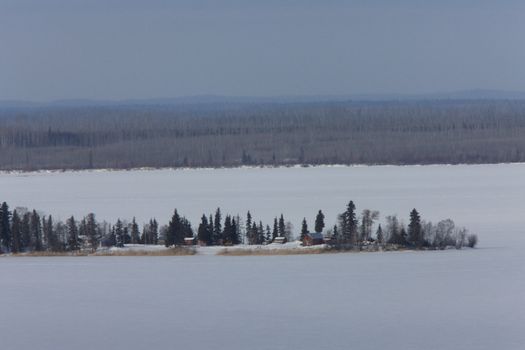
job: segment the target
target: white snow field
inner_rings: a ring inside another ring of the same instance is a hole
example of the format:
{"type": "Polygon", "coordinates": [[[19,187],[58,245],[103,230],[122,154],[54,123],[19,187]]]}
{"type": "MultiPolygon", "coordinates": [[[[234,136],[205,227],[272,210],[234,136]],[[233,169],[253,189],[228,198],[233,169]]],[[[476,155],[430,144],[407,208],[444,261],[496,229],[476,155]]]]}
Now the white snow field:
{"type": "Polygon", "coordinates": [[[396,213],[406,218],[410,209],[417,207],[425,218],[433,220],[449,217],[480,235],[480,248],[457,251],[361,253],[281,256],[217,256],[209,255],[157,257],[0,257],[0,350],[61,350],[223,349],[227,350],[262,349],[384,349],[523,350],[525,343],[525,164],[511,165],[383,167],[332,167],[263,169],[177,170],[0,174],[0,198],[15,206],[35,207],[62,218],[94,211],[101,220],[136,215],[140,223],[154,216],[166,223],[174,206],[196,223],[202,211],[211,211],[220,205],[224,212],[242,213],[249,207],[256,218],[268,221],[281,212],[298,227],[303,216],[313,217],[318,209],[324,209],[329,224],[352,198],[360,210],[364,208],[378,209],[384,215],[396,213]]]}

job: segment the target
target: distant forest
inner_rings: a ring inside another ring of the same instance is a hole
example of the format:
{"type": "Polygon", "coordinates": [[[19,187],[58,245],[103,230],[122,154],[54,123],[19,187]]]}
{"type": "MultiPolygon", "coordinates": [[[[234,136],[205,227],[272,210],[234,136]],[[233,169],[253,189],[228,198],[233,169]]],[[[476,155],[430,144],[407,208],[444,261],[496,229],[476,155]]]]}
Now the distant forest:
{"type": "Polygon", "coordinates": [[[408,164],[525,162],[525,101],[515,100],[442,100],[437,101],[268,103],[221,103],[144,106],[137,105],[72,107],[0,108],[0,170],[7,170],[117,168],[156,167],[227,167],[246,165],[347,164],[408,164]]]}

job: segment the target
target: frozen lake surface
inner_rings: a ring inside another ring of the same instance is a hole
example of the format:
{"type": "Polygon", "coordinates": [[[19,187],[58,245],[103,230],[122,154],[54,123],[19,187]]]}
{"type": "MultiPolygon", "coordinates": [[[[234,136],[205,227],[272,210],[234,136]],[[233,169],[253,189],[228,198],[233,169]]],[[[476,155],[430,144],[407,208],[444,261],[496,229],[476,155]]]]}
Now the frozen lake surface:
{"type": "Polygon", "coordinates": [[[163,257],[0,258],[0,296],[2,300],[2,314],[0,318],[1,348],[8,350],[63,350],[222,349],[228,350],[261,349],[388,349],[521,350],[525,341],[525,278],[522,252],[503,247],[460,251],[372,253],[296,256],[233,257],[209,256],[163,257]]]}
{"type": "Polygon", "coordinates": [[[239,214],[244,219],[247,209],[251,210],[255,219],[271,224],[274,217],[283,213],[299,232],[302,218],[307,217],[311,228],[317,211],[321,208],[325,213],[328,227],[334,224],[338,213],[342,212],[350,199],[355,201],[359,213],[364,208],[380,210],[382,217],[395,213],[407,221],[409,211],[416,207],[424,219],[435,221],[446,218],[453,218],[458,225],[465,226],[480,236],[480,246],[500,246],[509,242],[523,244],[523,234],[525,206],[525,164],[502,164],[498,165],[420,166],[402,166],[285,168],[249,168],[227,169],[109,171],[95,171],[52,173],[0,174],[0,200],[6,201],[12,206],[23,206],[40,210],[64,220],[72,214],[77,218],[94,211],[100,221],[104,219],[114,222],[118,217],[129,219],[135,215],[139,223],[147,222],[151,217],[156,217],[162,225],[168,222],[174,208],[189,218],[196,227],[203,212],[212,213],[219,205],[224,213],[239,214]]]}
{"type": "Polygon", "coordinates": [[[12,174],[0,174],[0,198],[15,206],[34,207],[63,218],[73,214],[78,217],[90,211],[95,211],[100,219],[137,216],[140,223],[154,215],[165,224],[175,206],[196,223],[203,210],[209,212],[220,206],[226,212],[243,214],[249,207],[256,218],[267,222],[282,212],[298,227],[303,216],[310,216],[310,225],[318,209],[324,210],[330,224],[351,198],[356,202],[359,210],[364,208],[379,209],[383,215],[397,213],[406,218],[410,209],[418,207],[424,218],[434,220],[450,217],[480,235],[480,249],[458,251],[373,253],[297,256],[237,257],[207,256],[171,257],[0,258],[1,350],[119,349],[128,350],[171,348],[184,349],[394,349],[521,350],[525,341],[525,224],[525,164],[511,165],[383,167],[341,167],[258,169],[178,170],[12,174]]]}

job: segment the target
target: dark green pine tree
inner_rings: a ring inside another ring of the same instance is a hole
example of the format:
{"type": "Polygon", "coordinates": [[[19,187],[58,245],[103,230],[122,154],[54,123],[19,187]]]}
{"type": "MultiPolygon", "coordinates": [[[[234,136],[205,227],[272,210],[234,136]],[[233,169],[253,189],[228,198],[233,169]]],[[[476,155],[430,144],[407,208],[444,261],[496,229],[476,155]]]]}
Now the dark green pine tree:
{"type": "Polygon", "coordinates": [[[21,229],[21,251],[32,250],[31,228],[31,213],[29,212],[25,212],[22,218],[21,229]]]}
{"type": "Polygon", "coordinates": [[[157,245],[158,243],[158,238],[159,234],[158,223],[155,218],[154,218],[150,220],[149,229],[149,244],[157,245]]]}
{"type": "Polygon", "coordinates": [[[379,224],[378,228],[376,232],[376,237],[377,241],[379,244],[383,244],[384,242],[384,236],[381,225],[379,224]]]}
{"type": "Polygon", "coordinates": [[[118,219],[114,227],[115,242],[115,246],[118,247],[124,247],[125,240],[124,235],[125,235],[124,228],[122,221],[118,219]]]}
{"type": "Polygon", "coordinates": [[[12,240],[11,227],[10,223],[11,215],[9,208],[6,202],[3,202],[0,208],[0,239],[1,251],[10,252],[11,250],[12,240]]]}
{"type": "Polygon", "coordinates": [[[324,221],[325,217],[321,210],[320,209],[316,217],[315,224],[315,232],[318,233],[322,233],[323,229],[324,229],[325,225],[324,221]]]}
{"type": "Polygon", "coordinates": [[[337,225],[334,225],[332,235],[332,239],[338,241],[340,237],[339,236],[339,230],[337,225]]]}
{"type": "Polygon", "coordinates": [[[249,210],[247,213],[245,225],[245,234],[248,239],[249,240],[251,239],[249,238],[252,225],[252,216],[249,210]]]}
{"type": "Polygon", "coordinates": [[[266,225],[266,233],[265,242],[269,243],[270,241],[271,243],[272,237],[271,229],[269,225],[266,225]]]}
{"type": "Polygon", "coordinates": [[[222,244],[225,245],[232,245],[232,224],[230,215],[226,215],[224,223],[224,228],[222,234],[222,244]]]}
{"type": "Polygon", "coordinates": [[[423,244],[423,238],[421,221],[420,216],[417,210],[413,209],[410,214],[410,222],[408,226],[408,242],[418,248],[420,248],[423,244]]]}
{"type": "Polygon", "coordinates": [[[22,251],[21,230],[21,221],[19,216],[16,209],[15,211],[14,209],[12,216],[11,233],[12,237],[11,250],[12,253],[18,253],[22,251]]]}
{"type": "Polygon", "coordinates": [[[258,241],[259,234],[257,226],[255,222],[253,222],[251,231],[253,236],[253,240],[251,244],[259,244],[258,241]]]}
{"type": "Polygon", "coordinates": [[[31,245],[31,250],[36,251],[38,252],[43,250],[41,221],[40,217],[36,211],[37,210],[33,210],[30,220],[30,224],[31,242],[30,247],[31,245]]]}
{"type": "Polygon", "coordinates": [[[279,236],[278,221],[278,219],[276,218],[274,218],[274,221],[272,235],[272,241],[277,237],[279,236]]]}
{"type": "Polygon", "coordinates": [[[285,235],[285,229],[286,229],[283,215],[282,213],[279,219],[278,227],[278,231],[279,237],[284,237],[285,235]]]}
{"type": "Polygon", "coordinates": [[[234,217],[233,219],[232,217],[231,237],[230,235],[231,239],[232,245],[236,245],[240,244],[240,237],[239,233],[238,224],[234,217]]]}
{"type": "Polygon", "coordinates": [[[306,236],[309,232],[307,223],[306,218],[303,218],[302,224],[301,227],[301,233],[300,240],[303,242],[306,236]]]}
{"type": "Polygon", "coordinates": [[[72,216],[67,220],[66,224],[67,228],[67,249],[71,251],[76,251],[80,249],[80,244],[78,230],[76,222],[73,216],[72,216]]]}
{"type": "Polygon", "coordinates": [[[263,244],[265,240],[265,234],[264,227],[262,221],[260,221],[257,230],[257,244],[263,244]]]}
{"type": "Polygon", "coordinates": [[[222,225],[221,223],[222,217],[221,213],[220,208],[217,208],[215,215],[214,221],[213,236],[213,244],[216,245],[220,245],[222,244],[221,240],[222,236],[222,225]]]}
{"type": "Polygon", "coordinates": [[[184,243],[185,233],[185,229],[181,218],[176,209],[175,209],[171,220],[169,223],[167,232],[166,237],[165,245],[168,247],[174,245],[181,245],[184,243]]]}
{"type": "Polygon", "coordinates": [[[132,244],[139,244],[140,242],[140,233],[138,225],[136,222],[136,221],[135,217],[133,217],[130,229],[131,243],[132,244]]]}
{"type": "Polygon", "coordinates": [[[198,241],[203,243],[206,245],[211,245],[212,243],[212,232],[209,225],[207,217],[203,214],[201,218],[201,222],[199,225],[197,233],[197,237],[198,241]]]}
{"type": "Polygon", "coordinates": [[[56,252],[61,250],[61,246],[59,238],[54,228],[52,216],[49,215],[46,221],[44,216],[42,224],[45,239],[47,251],[51,251],[56,252]]]}
{"type": "Polygon", "coordinates": [[[87,237],[88,242],[93,252],[96,250],[99,244],[100,239],[99,228],[94,213],[90,213],[86,216],[85,221],[85,234],[87,237]]]}
{"type": "Polygon", "coordinates": [[[357,225],[358,225],[355,211],[356,207],[353,201],[350,201],[344,214],[343,213],[342,227],[344,240],[352,244],[355,244],[357,240],[357,225]]]}

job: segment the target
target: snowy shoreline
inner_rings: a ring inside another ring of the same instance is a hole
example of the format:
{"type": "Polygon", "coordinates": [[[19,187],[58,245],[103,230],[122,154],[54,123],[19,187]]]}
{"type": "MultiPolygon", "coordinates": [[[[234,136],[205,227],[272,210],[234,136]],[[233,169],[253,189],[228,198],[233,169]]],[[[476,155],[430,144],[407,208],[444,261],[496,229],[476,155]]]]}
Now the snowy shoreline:
{"type": "Polygon", "coordinates": [[[525,162],[504,162],[500,163],[439,163],[417,164],[304,164],[282,165],[237,166],[205,167],[145,167],[123,168],[107,168],[85,169],[50,169],[28,170],[0,170],[0,175],[32,175],[51,174],[74,173],[91,173],[140,172],[169,171],[190,171],[213,170],[242,170],[265,169],[322,168],[365,168],[369,167],[380,168],[388,168],[392,167],[397,168],[424,167],[436,167],[443,166],[458,167],[467,166],[471,167],[486,166],[513,165],[522,166],[525,162]]]}

